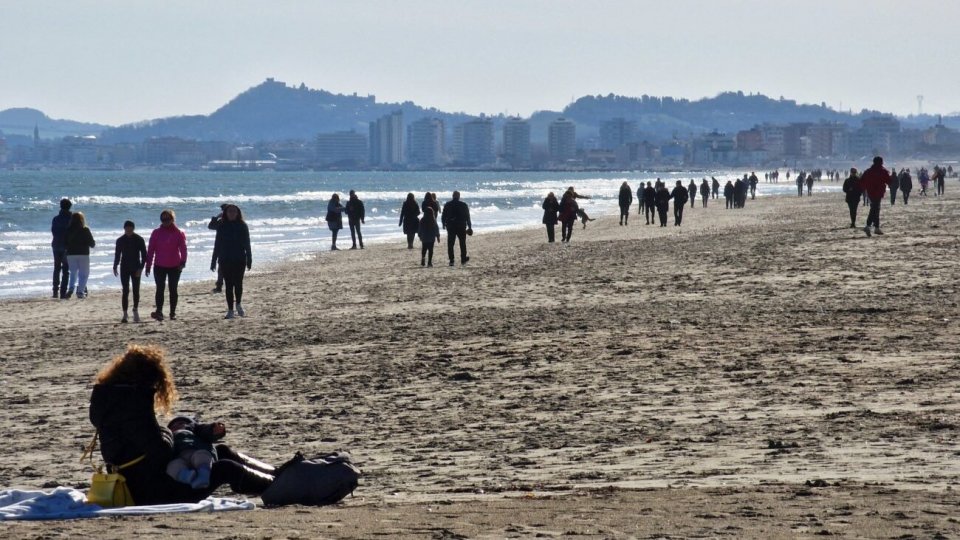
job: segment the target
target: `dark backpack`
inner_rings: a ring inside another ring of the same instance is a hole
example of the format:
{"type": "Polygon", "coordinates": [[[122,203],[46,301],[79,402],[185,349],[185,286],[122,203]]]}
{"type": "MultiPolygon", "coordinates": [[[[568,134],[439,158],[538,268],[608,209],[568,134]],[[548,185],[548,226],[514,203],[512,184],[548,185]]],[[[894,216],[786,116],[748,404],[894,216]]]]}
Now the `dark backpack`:
{"type": "Polygon", "coordinates": [[[266,506],[278,506],[298,504],[302,505],[319,506],[335,504],[351,494],[357,487],[361,471],[352,464],[349,454],[343,453],[335,453],[306,460],[300,452],[278,470],[274,481],[260,497],[266,506]]]}

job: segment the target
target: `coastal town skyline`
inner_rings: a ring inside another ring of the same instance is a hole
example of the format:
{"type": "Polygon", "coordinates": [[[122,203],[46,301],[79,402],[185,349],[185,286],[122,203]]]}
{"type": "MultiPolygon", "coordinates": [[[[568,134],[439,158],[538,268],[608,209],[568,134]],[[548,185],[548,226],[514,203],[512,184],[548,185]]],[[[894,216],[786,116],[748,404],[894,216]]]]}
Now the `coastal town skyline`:
{"type": "Polygon", "coordinates": [[[237,87],[247,87],[268,73],[280,79],[340,93],[367,92],[384,101],[410,101],[447,111],[528,116],[539,109],[559,110],[578,96],[600,94],[671,96],[693,100],[736,89],[848,110],[874,109],[903,116],[919,112],[949,114],[960,110],[960,99],[948,91],[960,76],[943,68],[941,59],[955,56],[959,45],[943,36],[934,23],[960,16],[960,6],[924,1],[909,6],[894,1],[871,2],[869,9],[850,3],[805,2],[767,3],[745,1],[734,4],[606,2],[598,6],[536,2],[448,5],[440,2],[339,4],[328,2],[279,6],[267,10],[253,2],[163,3],[7,3],[0,33],[0,66],[8,76],[0,93],[0,109],[31,106],[54,117],[115,125],[177,115],[208,114],[230,98],[237,87]]]}

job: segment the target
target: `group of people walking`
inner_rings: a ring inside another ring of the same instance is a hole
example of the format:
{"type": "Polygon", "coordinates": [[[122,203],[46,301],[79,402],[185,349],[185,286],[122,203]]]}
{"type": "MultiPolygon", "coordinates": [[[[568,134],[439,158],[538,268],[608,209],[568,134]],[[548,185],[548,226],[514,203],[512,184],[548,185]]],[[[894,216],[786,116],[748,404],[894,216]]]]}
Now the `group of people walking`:
{"type": "MultiPolygon", "coordinates": [[[[123,233],[115,242],[113,272],[120,279],[122,291],[121,300],[122,314],[121,323],[141,322],[139,311],[141,274],[149,277],[153,272],[156,287],[155,308],[149,316],[158,321],[164,320],[164,300],[169,296],[168,318],[176,321],[178,301],[178,286],[181,274],[187,263],[187,241],[185,232],[176,225],[176,215],[172,209],[163,209],[160,214],[160,226],[152,231],[148,242],[135,232],[135,223],[129,219],[123,223],[123,233]],[[130,300],[131,292],[133,301],[131,314],[130,300]]],[[[53,218],[51,226],[54,261],[53,286],[53,298],[86,298],[90,264],[90,249],[97,245],[82,212],[71,212],[72,202],[65,198],[60,201],[60,213],[53,218]]],[[[249,231],[238,206],[224,203],[221,213],[211,219],[209,227],[216,231],[211,272],[219,269],[217,290],[226,285],[227,319],[245,315],[242,305],[243,275],[252,265],[249,231]]]]}
{"type": "MultiPolygon", "coordinates": [[[[880,226],[880,208],[889,189],[891,207],[896,204],[898,191],[904,205],[908,205],[913,188],[913,179],[908,169],[902,168],[898,173],[894,167],[889,171],[883,167],[883,158],[877,155],[873,160],[872,166],[861,175],[856,168],[851,168],[842,188],[850,215],[850,228],[857,228],[856,224],[858,209],[861,204],[870,206],[866,223],[863,229],[868,238],[873,234],[880,235],[884,234],[880,226]]],[[[947,170],[935,165],[932,175],[924,168],[919,169],[918,178],[921,188],[919,195],[924,197],[929,183],[933,178],[937,186],[937,196],[942,196],[945,189],[943,185],[947,170]]]]}

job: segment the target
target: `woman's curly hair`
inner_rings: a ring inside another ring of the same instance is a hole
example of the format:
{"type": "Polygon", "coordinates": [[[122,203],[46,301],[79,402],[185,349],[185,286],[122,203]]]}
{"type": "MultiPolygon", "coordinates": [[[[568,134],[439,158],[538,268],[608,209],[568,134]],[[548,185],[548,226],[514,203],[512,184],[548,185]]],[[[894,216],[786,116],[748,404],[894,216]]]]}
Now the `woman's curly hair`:
{"type": "Polygon", "coordinates": [[[158,346],[130,344],[124,354],[116,356],[97,373],[95,384],[123,384],[147,386],[152,387],[155,391],[154,406],[157,411],[169,414],[178,397],[173,377],[165,360],[165,351],[158,346]]]}

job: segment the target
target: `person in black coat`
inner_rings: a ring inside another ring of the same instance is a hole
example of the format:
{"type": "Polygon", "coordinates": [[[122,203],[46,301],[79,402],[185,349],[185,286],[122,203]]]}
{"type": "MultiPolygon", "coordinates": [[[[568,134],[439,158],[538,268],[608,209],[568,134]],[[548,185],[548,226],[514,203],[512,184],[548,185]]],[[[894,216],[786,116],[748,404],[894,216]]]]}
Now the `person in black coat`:
{"type": "Polygon", "coordinates": [[[728,181],[724,187],[724,194],[726,205],[726,209],[730,209],[735,208],[734,203],[735,187],[732,182],[728,180],[728,181]]]}
{"type": "Polygon", "coordinates": [[[747,182],[738,178],[734,183],[734,208],[744,208],[748,189],[747,182]]]}
{"type": "Polygon", "coordinates": [[[842,189],[845,194],[846,203],[848,204],[851,222],[850,228],[856,228],[856,223],[857,211],[860,204],[860,200],[863,194],[859,184],[860,181],[857,168],[850,168],[850,174],[843,184],[842,189]]]}
{"type": "Polygon", "coordinates": [[[347,215],[349,224],[352,242],[352,247],[349,249],[357,249],[357,243],[359,239],[359,249],[364,249],[360,225],[365,222],[365,210],[363,202],[359,199],[354,190],[350,190],[349,194],[349,198],[345,206],[345,211],[347,215]]]}
{"type": "Polygon", "coordinates": [[[408,193],[407,197],[402,206],[400,212],[400,218],[398,226],[403,226],[403,231],[407,238],[408,249],[413,249],[413,243],[419,227],[419,216],[421,211],[413,193],[408,193]]]}
{"type": "Polygon", "coordinates": [[[897,192],[901,188],[900,176],[896,173],[895,169],[891,167],[890,182],[888,185],[891,199],[891,205],[895,205],[897,192]]]}
{"type": "Polygon", "coordinates": [[[562,242],[569,243],[572,236],[573,226],[577,218],[577,213],[579,206],[574,195],[568,189],[563,195],[559,204],[559,213],[558,218],[561,224],[562,242]]]}
{"type": "Polygon", "coordinates": [[[432,260],[435,243],[440,240],[440,230],[434,215],[433,207],[428,206],[423,209],[423,218],[419,220],[418,233],[421,243],[421,266],[433,267],[432,260]]]}
{"type": "Polygon", "coordinates": [[[558,221],[559,203],[556,198],[554,193],[550,191],[541,205],[544,212],[543,214],[542,223],[546,226],[548,243],[554,243],[555,239],[555,226],[558,221]]]}
{"type": "Polygon", "coordinates": [[[128,323],[128,299],[132,283],[133,297],[133,322],[137,323],[141,322],[138,313],[138,309],[140,294],[140,283],[141,273],[146,262],[146,247],[144,239],[134,232],[135,226],[133,221],[128,220],[124,224],[124,234],[116,240],[113,274],[120,277],[122,289],[122,299],[121,303],[123,312],[121,323],[128,323]]]}
{"type": "MultiPolygon", "coordinates": [[[[707,180],[704,178],[699,188],[699,192],[701,196],[703,208],[706,208],[708,201],[710,197],[710,186],[707,180]]],[[[691,196],[693,197],[693,193],[691,196]]]]}
{"type": "MultiPolygon", "coordinates": [[[[219,226],[223,221],[223,212],[227,206],[227,202],[220,205],[220,213],[212,217],[208,223],[208,229],[211,230],[216,231],[219,226]]],[[[211,291],[215,293],[222,293],[223,279],[222,272],[218,269],[217,278],[214,289],[211,291]]],[[[217,259],[213,258],[211,260],[211,264],[215,263],[217,259]]]]}
{"type": "MultiPolygon", "coordinates": [[[[244,272],[252,268],[252,256],[249,229],[242,216],[241,210],[235,205],[228,205],[224,212],[224,219],[217,231],[214,247],[215,257],[223,274],[226,290],[225,294],[228,310],[224,318],[229,319],[234,319],[234,306],[236,306],[236,314],[243,317],[245,313],[242,303],[244,272]]],[[[216,266],[211,263],[211,271],[216,271],[216,266]]]]}
{"type": "Polygon", "coordinates": [[[691,209],[694,207],[697,193],[697,186],[694,179],[692,179],[687,187],[688,197],[691,205],[691,209]]]}
{"type": "Polygon", "coordinates": [[[669,208],[669,202],[672,197],[671,193],[666,188],[664,184],[660,183],[656,189],[655,202],[660,223],[660,227],[667,227],[667,216],[669,208]]]}
{"type": "Polygon", "coordinates": [[[216,446],[218,459],[212,466],[210,483],[206,488],[194,489],[188,484],[180,483],[166,475],[167,464],[175,457],[173,436],[170,430],[158,423],[156,413],[169,414],[178,398],[173,376],[159,347],[131,344],[124,354],[113,359],[98,373],[90,400],[89,419],[98,432],[100,452],[105,463],[121,470],[136,505],[144,505],[197,502],[207,497],[222,485],[228,484],[235,493],[258,496],[270,486],[277,471],[275,467],[244,455],[223,444],[216,446]]]}
{"type": "Polygon", "coordinates": [[[671,193],[671,197],[674,201],[674,210],[675,226],[681,226],[683,213],[685,205],[689,198],[689,192],[687,188],[683,186],[682,181],[678,180],[674,188],[671,193]]]}
{"type": "Polygon", "coordinates": [[[67,299],[68,282],[70,277],[70,270],[66,255],[66,232],[71,220],[72,214],[70,210],[72,203],[69,199],[63,198],[60,202],[60,212],[51,220],[51,230],[52,238],[51,245],[54,258],[53,283],[53,298],[67,299]]]}
{"type": "Polygon", "coordinates": [[[473,234],[471,219],[468,205],[460,199],[460,191],[453,191],[452,200],[446,203],[442,212],[442,227],[448,231],[448,248],[449,266],[454,266],[455,262],[454,255],[454,245],[459,239],[461,264],[465,266],[470,259],[467,255],[466,237],[473,234]]]}
{"type": "Polygon", "coordinates": [[[339,250],[336,244],[339,231],[343,229],[342,219],[345,208],[341,203],[339,195],[334,193],[328,203],[327,212],[325,219],[332,234],[332,242],[331,251],[339,250]]]}
{"type": "Polygon", "coordinates": [[[712,198],[718,198],[719,196],[720,183],[715,177],[711,177],[712,181],[712,198]]]}
{"type": "Polygon", "coordinates": [[[620,225],[622,226],[628,224],[629,211],[633,201],[632,189],[626,181],[624,181],[620,188],[618,200],[620,209],[620,225]]]}
{"type": "Polygon", "coordinates": [[[913,188],[912,178],[908,169],[902,169],[900,175],[900,189],[904,205],[908,205],[908,200],[913,188]]]}
{"type": "Polygon", "coordinates": [[[643,198],[644,212],[647,225],[653,224],[655,220],[656,198],[657,190],[653,187],[651,182],[648,181],[643,192],[643,198]]]}

